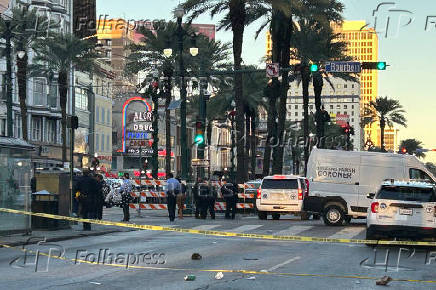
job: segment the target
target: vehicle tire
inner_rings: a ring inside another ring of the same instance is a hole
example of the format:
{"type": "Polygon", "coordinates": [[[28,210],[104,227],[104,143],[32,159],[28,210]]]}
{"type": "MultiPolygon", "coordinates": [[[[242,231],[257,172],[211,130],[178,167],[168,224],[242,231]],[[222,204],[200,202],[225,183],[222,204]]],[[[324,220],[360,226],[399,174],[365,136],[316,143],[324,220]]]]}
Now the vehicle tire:
{"type": "Polygon", "coordinates": [[[309,220],[310,214],[306,212],[301,212],[301,220],[309,220]]]}
{"type": "Polygon", "coordinates": [[[320,214],[313,214],[312,216],[313,220],[320,220],[321,216],[320,218],[320,214]]]}
{"type": "Polygon", "coordinates": [[[273,220],[279,220],[280,218],[280,214],[276,213],[273,213],[272,216],[273,220]]]}
{"type": "Polygon", "coordinates": [[[342,225],[345,217],[345,214],[343,208],[337,205],[328,205],[326,206],[328,207],[324,208],[323,217],[324,223],[329,226],[338,226],[342,225]]]}
{"type": "Polygon", "coordinates": [[[262,211],[258,211],[258,216],[260,220],[266,220],[267,218],[267,212],[262,211]]]}

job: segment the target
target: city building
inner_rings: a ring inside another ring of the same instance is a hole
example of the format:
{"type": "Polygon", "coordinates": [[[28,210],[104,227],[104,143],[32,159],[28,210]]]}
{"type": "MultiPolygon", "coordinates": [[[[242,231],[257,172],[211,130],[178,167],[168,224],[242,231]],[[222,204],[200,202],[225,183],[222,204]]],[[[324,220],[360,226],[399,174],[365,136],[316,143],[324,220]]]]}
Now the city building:
{"type": "MultiPolygon", "coordinates": [[[[334,32],[342,34],[342,40],[347,43],[347,54],[351,56],[354,60],[362,62],[371,62],[378,61],[378,37],[374,29],[367,26],[366,21],[345,21],[340,25],[333,25],[334,32]]],[[[363,69],[360,75],[361,97],[361,114],[365,114],[365,109],[369,107],[370,102],[375,100],[378,96],[378,71],[363,69]]],[[[371,140],[374,145],[380,147],[380,136],[379,123],[373,123],[365,127],[364,132],[365,134],[364,141],[371,140]]]]}
{"type": "Polygon", "coordinates": [[[91,143],[93,149],[91,153],[92,154],[99,159],[101,171],[110,171],[112,164],[112,107],[113,103],[112,92],[112,83],[115,77],[113,72],[111,66],[103,62],[99,61],[97,63],[98,67],[98,71],[93,75],[94,93],[93,95],[95,98],[93,105],[94,119],[93,117],[94,125],[91,131],[92,138],[91,143]]]}
{"type": "MultiPolygon", "coordinates": [[[[355,135],[351,137],[355,149],[360,150],[362,149],[364,144],[360,122],[360,88],[359,83],[344,80],[337,78],[330,78],[332,86],[327,83],[323,86],[322,99],[322,104],[331,117],[331,121],[341,126],[345,126],[348,122],[355,130],[355,135]]],[[[304,110],[301,84],[297,87],[294,82],[288,92],[289,97],[287,105],[287,120],[301,123],[304,116],[304,110]]],[[[315,107],[315,103],[313,89],[313,85],[310,83],[309,90],[309,114],[313,114],[316,112],[315,107]]]]}
{"type": "MultiPolygon", "coordinates": [[[[28,139],[37,149],[31,156],[33,165],[37,168],[58,167],[63,167],[62,161],[61,136],[61,109],[60,109],[58,88],[56,82],[49,82],[45,77],[29,77],[27,87],[27,113],[28,139]]],[[[71,2],[65,1],[48,0],[46,1],[26,1],[30,9],[36,9],[43,12],[48,18],[59,23],[58,32],[65,33],[71,31],[71,2]]],[[[23,138],[20,111],[17,92],[16,73],[15,65],[13,65],[12,85],[13,103],[13,115],[14,137],[19,138],[23,138]]],[[[6,111],[5,102],[0,102],[0,134],[6,133],[6,111]]],[[[4,79],[6,68],[6,60],[3,58],[0,62],[0,73],[4,79]]],[[[71,113],[71,98],[68,96],[68,104],[67,113],[71,113]]],[[[13,0],[8,2],[10,8],[15,7],[18,1],[13,0]]],[[[31,64],[33,56],[33,52],[28,50],[29,61],[31,64]]],[[[18,55],[12,55],[12,63],[15,64],[18,55]]],[[[11,13],[9,8],[1,13],[6,15],[11,13]]],[[[4,0],[0,6],[3,9],[7,6],[4,0]]],[[[2,99],[5,100],[6,95],[2,92],[2,99]]]]}

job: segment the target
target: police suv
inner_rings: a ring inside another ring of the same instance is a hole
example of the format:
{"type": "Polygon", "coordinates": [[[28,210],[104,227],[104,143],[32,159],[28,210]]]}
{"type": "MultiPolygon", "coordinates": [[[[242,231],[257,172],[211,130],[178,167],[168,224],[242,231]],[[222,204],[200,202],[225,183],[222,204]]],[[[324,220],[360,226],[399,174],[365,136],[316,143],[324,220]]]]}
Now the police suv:
{"type": "Polygon", "coordinates": [[[435,185],[427,182],[411,182],[390,180],[383,183],[379,191],[375,194],[368,194],[367,198],[374,198],[371,203],[367,216],[367,224],[366,239],[371,240],[377,240],[383,238],[409,238],[413,239],[428,238],[436,238],[436,190],[435,185]]]}
{"type": "Polygon", "coordinates": [[[259,219],[263,220],[267,219],[268,214],[271,214],[273,219],[276,220],[280,219],[281,214],[290,214],[300,215],[302,220],[307,220],[310,215],[303,211],[303,200],[308,194],[308,182],[306,178],[298,176],[288,175],[276,175],[272,176],[264,177],[260,186],[257,190],[256,208],[257,208],[259,219]]]}

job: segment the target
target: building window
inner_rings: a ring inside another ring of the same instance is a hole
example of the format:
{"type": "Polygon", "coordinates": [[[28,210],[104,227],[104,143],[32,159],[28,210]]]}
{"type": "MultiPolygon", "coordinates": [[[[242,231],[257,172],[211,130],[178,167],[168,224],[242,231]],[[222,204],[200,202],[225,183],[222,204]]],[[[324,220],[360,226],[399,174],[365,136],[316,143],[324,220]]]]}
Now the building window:
{"type": "Polygon", "coordinates": [[[352,107],[353,110],[355,108],[353,104],[352,107]]]}
{"type": "Polygon", "coordinates": [[[110,109],[107,109],[107,124],[110,126],[111,125],[110,120],[110,109]]]}
{"type": "Polygon", "coordinates": [[[99,134],[95,134],[95,151],[101,151],[99,150],[100,146],[99,146],[100,144],[100,140],[99,136],[100,138],[99,134]]]}
{"type": "Polygon", "coordinates": [[[58,86],[57,84],[52,82],[49,86],[49,91],[48,104],[50,107],[55,108],[57,107],[58,93],[58,86]]]}
{"type": "Polygon", "coordinates": [[[344,105],[344,109],[347,109],[347,105],[344,105]]]}
{"type": "Polygon", "coordinates": [[[96,111],[95,122],[98,123],[100,122],[100,113],[99,115],[100,111],[100,107],[98,106],[96,106],[96,111]]]}
{"type": "Polygon", "coordinates": [[[103,133],[101,136],[101,151],[104,152],[105,150],[105,136],[103,133]]]}
{"type": "Polygon", "coordinates": [[[56,143],[57,138],[56,137],[56,120],[54,119],[46,119],[45,126],[45,131],[47,135],[46,139],[47,143],[56,143]]]}
{"type": "Polygon", "coordinates": [[[37,106],[42,106],[46,105],[46,96],[47,98],[46,90],[46,86],[45,79],[43,78],[34,78],[33,83],[33,89],[34,93],[33,98],[34,96],[33,104],[37,106]]]}
{"type": "Polygon", "coordinates": [[[5,136],[7,135],[6,128],[6,119],[0,119],[0,136],[5,136]]]}
{"type": "Polygon", "coordinates": [[[110,145],[110,137],[108,134],[106,137],[106,152],[110,152],[110,147],[109,149],[110,145]]]}
{"type": "Polygon", "coordinates": [[[41,141],[42,139],[42,118],[40,117],[32,117],[32,123],[31,121],[32,127],[32,140],[35,141],[41,141]]]}
{"type": "Polygon", "coordinates": [[[103,124],[105,121],[105,108],[103,107],[101,107],[101,118],[103,124]]]}
{"type": "Polygon", "coordinates": [[[338,104],[337,106],[336,104],[336,108],[339,109],[342,107],[338,104]]]}
{"type": "Polygon", "coordinates": [[[298,117],[298,112],[295,112],[295,116],[298,117]]]}
{"type": "Polygon", "coordinates": [[[75,91],[75,98],[76,108],[78,108],[85,111],[88,110],[88,96],[85,89],[80,88],[76,88],[75,91]]]}
{"type": "Polygon", "coordinates": [[[295,109],[298,110],[298,105],[295,105],[295,109]]]}
{"type": "Polygon", "coordinates": [[[330,105],[330,109],[333,110],[334,108],[334,106],[332,105],[330,105]]]}
{"type": "Polygon", "coordinates": [[[22,120],[20,115],[15,115],[14,126],[14,136],[17,138],[22,138],[22,120]]]}

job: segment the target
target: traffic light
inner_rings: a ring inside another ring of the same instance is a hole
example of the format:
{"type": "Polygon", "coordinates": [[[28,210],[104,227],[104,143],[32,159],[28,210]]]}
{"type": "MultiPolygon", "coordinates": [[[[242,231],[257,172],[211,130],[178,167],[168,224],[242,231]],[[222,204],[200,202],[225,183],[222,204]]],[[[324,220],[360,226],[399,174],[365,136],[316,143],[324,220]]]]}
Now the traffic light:
{"type": "Polygon", "coordinates": [[[315,72],[319,71],[319,65],[317,64],[311,64],[310,66],[310,70],[311,72],[315,72]]]}
{"type": "Polygon", "coordinates": [[[200,145],[204,144],[205,140],[204,133],[204,126],[203,122],[199,121],[197,121],[196,124],[196,134],[194,139],[194,143],[198,145],[200,145]]]}
{"type": "Polygon", "coordinates": [[[361,67],[362,69],[375,70],[386,70],[387,65],[386,62],[362,62],[361,67]]]}

